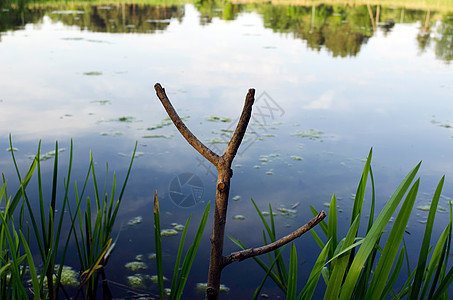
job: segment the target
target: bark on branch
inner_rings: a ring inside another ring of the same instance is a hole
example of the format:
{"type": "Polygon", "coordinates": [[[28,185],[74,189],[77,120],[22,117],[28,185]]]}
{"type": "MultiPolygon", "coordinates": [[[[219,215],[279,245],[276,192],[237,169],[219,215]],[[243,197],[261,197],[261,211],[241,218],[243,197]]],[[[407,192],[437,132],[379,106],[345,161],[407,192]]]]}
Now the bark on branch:
{"type": "Polygon", "coordinates": [[[232,253],[224,258],[223,266],[225,266],[233,262],[237,261],[241,261],[248,258],[264,254],[274,250],[290,242],[299,237],[308,231],[313,228],[326,217],[326,213],[322,210],[318,215],[301,227],[284,237],[270,244],[257,248],[251,248],[244,250],[232,253]]]}
{"type": "Polygon", "coordinates": [[[170,118],[175,125],[179,131],[188,142],[191,145],[202,155],[214,165],[217,166],[220,158],[219,156],[203,144],[186,126],[179,116],[176,111],[173,107],[165,92],[165,89],[157,82],[154,87],[157,95],[168,114],[170,118]]]}
{"type": "Polygon", "coordinates": [[[227,147],[223,156],[226,161],[232,162],[235,156],[245,134],[252,112],[252,108],[254,101],[255,90],[250,88],[246,97],[245,102],[240,119],[233,135],[227,147]]]}

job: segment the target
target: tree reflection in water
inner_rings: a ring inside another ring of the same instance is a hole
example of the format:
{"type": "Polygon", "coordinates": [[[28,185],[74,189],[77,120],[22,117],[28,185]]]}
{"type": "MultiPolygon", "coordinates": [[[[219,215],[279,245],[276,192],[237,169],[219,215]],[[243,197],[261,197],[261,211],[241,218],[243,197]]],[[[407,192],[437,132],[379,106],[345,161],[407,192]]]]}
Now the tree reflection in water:
{"type": "MultiPolygon", "coordinates": [[[[342,5],[313,4],[308,6],[298,5],[274,5],[269,3],[259,4],[255,3],[239,4],[215,0],[200,0],[193,4],[200,13],[200,25],[208,25],[215,18],[226,20],[235,20],[240,13],[253,11],[258,13],[263,17],[264,26],[276,32],[290,34],[295,38],[305,40],[308,48],[318,51],[325,49],[335,57],[356,56],[364,44],[374,35],[379,27],[386,36],[396,24],[420,23],[420,33],[416,36],[421,54],[434,42],[435,57],[448,63],[452,60],[453,36],[453,20],[452,13],[432,10],[421,10],[381,6],[359,5],[354,6],[342,5]],[[433,31],[434,26],[437,30],[433,31]]],[[[69,13],[69,7],[65,2],[52,1],[8,0],[0,3],[0,31],[17,30],[30,23],[37,24],[41,22],[43,17],[47,16],[53,21],[95,32],[124,33],[150,33],[166,30],[172,19],[182,20],[184,16],[184,3],[172,4],[161,3],[145,4],[130,4],[122,3],[103,5],[95,5],[90,2],[78,2],[71,4],[69,13]]]]}

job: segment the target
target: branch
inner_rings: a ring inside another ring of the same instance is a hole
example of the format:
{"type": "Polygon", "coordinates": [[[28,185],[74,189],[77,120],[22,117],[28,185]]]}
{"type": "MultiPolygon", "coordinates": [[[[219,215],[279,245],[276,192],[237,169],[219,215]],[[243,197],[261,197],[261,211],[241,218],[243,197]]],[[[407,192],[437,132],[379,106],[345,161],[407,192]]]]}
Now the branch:
{"type": "Polygon", "coordinates": [[[224,258],[223,267],[235,261],[241,261],[245,259],[267,253],[276,249],[290,242],[304,234],[306,232],[313,228],[319,223],[326,217],[326,213],[322,210],[320,213],[307,223],[303,226],[286,236],[270,244],[257,248],[251,248],[244,250],[232,253],[224,258]]]}
{"type": "Polygon", "coordinates": [[[219,156],[203,144],[186,126],[177,113],[173,107],[164,90],[159,83],[156,83],[154,87],[157,95],[168,114],[170,118],[180,132],[190,145],[191,145],[202,155],[214,165],[217,166],[220,158],[219,156]]]}
{"type": "Polygon", "coordinates": [[[227,147],[223,156],[226,161],[231,162],[235,156],[245,134],[252,112],[252,108],[254,101],[255,90],[250,88],[246,97],[244,106],[238,124],[232,137],[227,147]]]}

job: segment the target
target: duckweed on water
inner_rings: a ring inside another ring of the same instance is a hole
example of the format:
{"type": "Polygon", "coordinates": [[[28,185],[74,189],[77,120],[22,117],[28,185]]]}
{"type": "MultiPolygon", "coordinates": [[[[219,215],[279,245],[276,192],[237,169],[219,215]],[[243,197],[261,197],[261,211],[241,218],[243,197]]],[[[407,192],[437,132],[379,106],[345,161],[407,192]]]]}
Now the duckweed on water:
{"type": "Polygon", "coordinates": [[[273,171],[268,171],[264,174],[269,175],[273,175],[273,171]]]}
{"type": "Polygon", "coordinates": [[[118,121],[123,122],[132,122],[135,118],[131,116],[122,116],[124,117],[120,117],[116,120],[118,121]]]}
{"type": "MultiPolygon", "coordinates": [[[[53,150],[54,151],[50,151],[41,155],[40,156],[40,160],[43,161],[50,159],[55,156],[55,151],[53,150]]],[[[62,148],[58,149],[58,152],[62,152],[66,150],[65,148],[62,148]]],[[[28,155],[28,158],[33,159],[36,157],[33,155],[28,155]]]]}
{"type": "Polygon", "coordinates": [[[128,269],[132,271],[135,271],[143,269],[147,269],[148,267],[144,262],[138,261],[134,261],[132,262],[126,263],[125,266],[128,269]]]}
{"type": "Polygon", "coordinates": [[[93,71],[91,72],[84,72],[83,75],[90,76],[99,76],[103,74],[104,73],[100,72],[93,71]]]}
{"type": "Polygon", "coordinates": [[[231,199],[234,201],[239,201],[241,198],[242,197],[238,195],[236,196],[235,196],[231,199]]]}
{"type": "Polygon", "coordinates": [[[127,279],[130,286],[135,287],[143,287],[145,286],[144,282],[145,278],[140,274],[134,274],[136,275],[127,276],[127,279]]]}
{"type": "Polygon", "coordinates": [[[161,236],[175,236],[179,233],[174,229],[163,229],[161,232],[161,236]]]}
{"type": "Polygon", "coordinates": [[[143,217],[142,216],[138,216],[136,217],[135,217],[130,220],[129,220],[127,224],[130,226],[133,226],[141,223],[143,219],[143,217]]]}
{"type": "Polygon", "coordinates": [[[211,116],[205,119],[208,121],[213,122],[230,122],[231,120],[230,118],[226,117],[211,116]]]}
{"type": "MultiPolygon", "coordinates": [[[[203,292],[205,292],[207,287],[207,283],[197,283],[196,287],[198,291],[203,292]]],[[[220,291],[223,292],[229,292],[230,288],[229,288],[223,284],[220,284],[220,291]]]]}
{"type": "Polygon", "coordinates": [[[143,254],[139,254],[137,255],[136,255],[135,259],[136,261],[140,261],[140,262],[144,260],[144,255],[143,254]]]}
{"type": "Polygon", "coordinates": [[[8,152],[12,152],[17,151],[20,149],[13,147],[14,148],[9,147],[11,148],[6,148],[7,153],[8,152]]]}
{"type": "Polygon", "coordinates": [[[303,160],[302,157],[293,155],[291,157],[292,160],[299,161],[303,160]]]}
{"type": "Polygon", "coordinates": [[[148,255],[148,259],[156,259],[157,256],[156,253],[151,253],[148,255]]]}
{"type": "Polygon", "coordinates": [[[307,138],[311,140],[321,140],[324,133],[325,132],[318,130],[314,129],[310,129],[307,131],[299,131],[292,134],[290,135],[295,136],[296,136],[304,138],[307,138]]]}
{"type": "MultiPolygon", "coordinates": [[[[158,276],[156,275],[152,275],[150,278],[152,282],[157,283],[158,281],[158,276]]],[[[168,281],[168,277],[167,279],[165,276],[163,276],[163,280],[166,281],[168,281]]]]}
{"type": "Polygon", "coordinates": [[[279,211],[281,215],[290,216],[294,216],[297,212],[297,211],[293,209],[289,209],[281,207],[277,209],[279,210],[277,211],[279,211]]]}
{"type": "Polygon", "coordinates": [[[235,220],[244,220],[245,218],[245,216],[241,215],[236,215],[232,218],[235,220]]]}
{"type": "Polygon", "coordinates": [[[101,105],[111,104],[111,101],[109,100],[93,100],[95,101],[91,101],[91,103],[97,103],[101,105]]]}
{"type": "Polygon", "coordinates": [[[170,224],[174,227],[172,228],[175,229],[177,231],[183,231],[184,229],[184,225],[176,223],[175,223],[170,224]]]}
{"type": "Polygon", "coordinates": [[[166,135],[160,134],[162,135],[145,135],[141,137],[144,138],[148,138],[146,139],[153,138],[164,138],[168,139],[174,136],[172,135],[174,134],[166,135]]]}
{"type": "Polygon", "coordinates": [[[210,144],[228,144],[229,142],[228,140],[219,138],[217,137],[214,138],[207,142],[210,144]]]}
{"type": "MultiPolygon", "coordinates": [[[[62,285],[67,286],[78,286],[79,284],[78,279],[77,281],[78,275],[78,273],[74,271],[73,267],[67,266],[63,266],[61,275],[61,279],[60,281],[62,285]]],[[[47,277],[44,277],[44,281],[42,285],[47,286],[47,277]]],[[[57,276],[53,275],[53,282],[56,283],[56,277],[57,276]]],[[[59,266],[60,265],[55,265],[55,270],[58,270],[59,266]]]]}

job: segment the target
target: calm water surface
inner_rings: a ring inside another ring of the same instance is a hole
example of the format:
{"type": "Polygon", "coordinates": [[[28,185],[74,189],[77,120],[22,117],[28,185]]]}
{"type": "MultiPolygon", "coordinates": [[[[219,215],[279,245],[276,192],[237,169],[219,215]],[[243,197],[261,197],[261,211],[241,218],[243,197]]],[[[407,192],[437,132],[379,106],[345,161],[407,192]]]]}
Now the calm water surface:
{"type": "MultiPolygon", "coordinates": [[[[256,102],[248,134],[234,162],[231,197],[239,196],[230,201],[226,233],[251,246],[262,245],[262,227],[250,201],[252,197],[262,209],[298,206],[295,217],[277,215],[278,234],[283,236],[311,219],[310,204],[320,211],[335,193],[339,201],[340,214],[339,227],[343,233],[347,231],[353,196],[368,152],[373,146],[373,163],[379,210],[406,173],[422,159],[421,186],[415,207],[427,206],[439,179],[445,173],[446,181],[440,205],[445,209],[453,196],[452,178],[453,174],[453,13],[404,9],[395,7],[339,6],[294,7],[206,3],[166,7],[122,4],[108,6],[37,6],[33,9],[2,8],[0,17],[0,168],[8,180],[9,190],[18,186],[10,158],[8,136],[12,135],[19,166],[25,171],[31,161],[28,156],[36,153],[38,142],[42,141],[42,153],[53,150],[55,141],[68,150],[72,137],[75,147],[74,180],[82,182],[92,150],[98,174],[102,174],[107,163],[120,179],[124,178],[134,145],[138,141],[138,152],[115,231],[121,235],[106,270],[109,280],[128,285],[126,276],[136,273],[125,269],[124,264],[134,260],[137,254],[153,254],[152,200],[155,189],[160,199],[163,228],[171,228],[171,223],[183,223],[192,214],[192,237],[205,204],[215,198],[215,169],[189,146],[170,123],[154,92],[153,85],[160,82],[189,128],[215,151],[221,154],[240,114],[247,90],[252,87],[256,89],[256,102]],[[129,226],[127,221],[138,216],[144,217],[139,225],[129,226]],[[233,218],[243,214],[243,221],[233,218]]],[[[252,261],[231,264],[223,273],[222,282],[231,289],[223,298],[250,297],[264,274],[252,261]]],[[[207,281],[211,216],[185,294],[189,298],[202,298],[203,294],[195,290],[196,283],[207,281]]],[[[319,251],[311,236],[306,235],[296,241],[299,252],[300,287],[304,283],[319,251]]],[[[406,243],[418,248],[428,212],[415,208],[407,229],[406,243]]],[[[171,276],[172,264],[179,238],[169,237],[164,240],[167,278],[171,276]]],[[[448,222],[448,213],[440,210],[433,237],[437,238],[448,222]]],[[[270,281],[262,291],[272,298],[283,296],[270,281]]],[[[149,267],[143,274],[156,274],[153,259],[144,258],[149,267]]],[[[127,290],[112,285],[113,294],[126,298],[127,290]]],[[[237,250],[233,242],[225,240],[225,253],[237,250]]],[[[62,166],[67,166],[68,151],[59,153],[62,166]]],[[[51,174],[51,159],[43,163],[45,174],[51,174]]],[[[156,286],[149,281],[142,290],[156,292],[156,286]]],[[[77,268],[78,260],[69,256],[67,263],[77,268]]],[[[410,256],[414,264],[417,254],[415,250],[410,256]]]]}

